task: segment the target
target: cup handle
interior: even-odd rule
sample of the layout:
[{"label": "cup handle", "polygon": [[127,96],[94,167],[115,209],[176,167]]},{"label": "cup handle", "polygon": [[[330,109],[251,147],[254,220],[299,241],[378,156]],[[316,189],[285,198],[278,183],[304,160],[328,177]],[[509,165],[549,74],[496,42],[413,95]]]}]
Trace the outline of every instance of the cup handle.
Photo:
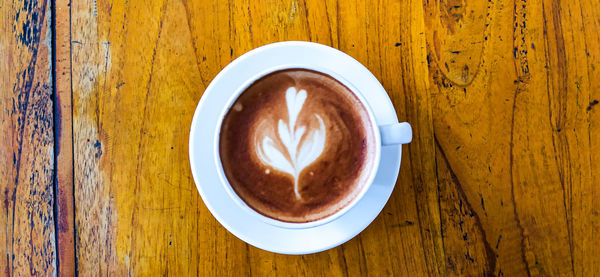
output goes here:
[{"label": "cup handle", "polygon": [[405,144],[411,142],[412,138],[412,129],[409,123],[405,122],[400,123],[396,123],[379,126],[381,137],[381,141],[384,146],[388,145]]}]

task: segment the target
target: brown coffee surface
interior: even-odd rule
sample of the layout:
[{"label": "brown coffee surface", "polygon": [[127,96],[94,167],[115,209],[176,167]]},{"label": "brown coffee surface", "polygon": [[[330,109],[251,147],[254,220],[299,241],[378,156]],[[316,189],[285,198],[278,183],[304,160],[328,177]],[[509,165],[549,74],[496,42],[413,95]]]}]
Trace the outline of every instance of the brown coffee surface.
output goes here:
[{"label": "brown coffee surface", "polygon": [[222,124],[219,141],[220,159],[227,179],[238,196],[249,206],[263,215],[286,222],[308,222],[318,220],[333,214],[346,206],[360,193],[371,173],[376,149],[375,138],[367,110],[355,95],[347,87],[328,75],[306,69],[290,69],[275,72],[261,78],[248,87],[237,99],[227,113]]}]

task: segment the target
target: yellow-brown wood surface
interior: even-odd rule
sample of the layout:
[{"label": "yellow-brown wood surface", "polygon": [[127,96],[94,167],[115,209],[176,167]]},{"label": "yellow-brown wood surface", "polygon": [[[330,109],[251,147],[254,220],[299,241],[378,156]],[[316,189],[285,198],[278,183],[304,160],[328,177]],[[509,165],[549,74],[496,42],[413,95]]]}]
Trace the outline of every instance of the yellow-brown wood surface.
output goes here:
[{"label": "yellow-brown wood surface", "polygon": [[53,26],[54,38],[54,50],[55,56],[53,65],[55,80],[54,86],[55,124],[54,129],[56,150],[55,157],[55,201],[56,234],[57,263],[59,276],[74,276],[76,272],[75,255],[74,200],[73,171],[72,102],[71,79],[71,57],[70,20],[70,1],[55,1],[53,6],[54,18]]},{"label": "yellow-brown wood surface", "polygon": [[[468,0],[292,1],[82,0],[70,4],[73,111],[73,137],[77,265],[80,276],[114,274],[187,276],[312,275],[482,276],[592,276],[600,271],[600,106],[600,6],[594,0],[550,1],[499,0],[479,1]],[[299,256],[277,255],[249,246],[226,231],[210,214],[196,190],[189,167],[187,142],[193,112],[206,86],[227,63],[257,46],[284,40],[314,41],[340,49],[367,66],[383,84],[392,99],[400,120],[412,123],[415,140],[404,148],[402,167],[393,195],[378,218],[361,234],[344,245],[318,254]]]},{"label": "yellow-brown wood surface", "polygon": [[54,201],[53,187],[54,153],[53,112],[51,67],[52,57],[50,20],[51,16],[50,1],[0,1],[0,276],[52,276],[56,271],[55,235],[53,205]]}]

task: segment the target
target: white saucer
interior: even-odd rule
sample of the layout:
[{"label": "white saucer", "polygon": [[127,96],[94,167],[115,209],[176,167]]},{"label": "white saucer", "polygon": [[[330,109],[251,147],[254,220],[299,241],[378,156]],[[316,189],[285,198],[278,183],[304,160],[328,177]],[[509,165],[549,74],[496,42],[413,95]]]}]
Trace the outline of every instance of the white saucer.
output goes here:
[{"label": "white saucer", "polygon": [[218,158],[215,150],[217,127],[223,112],[233,94],[250,79],[266,70],[284,65],[308,66],[325,68],[336,73],[348,81],[360,92],[371,108],[376,121],[379,126],[398,122],[395,110],[385,90],[368,69],[351,57],[333,48],[313,43],[292,41],[271,44],[257,48],[239,57],[223,69],[214,79],[205,91],[194,114],[190,132],[189,150],[192,173],[198,190],[206,206],[217,220],[228,230],[238,238],[256,247],[273,252],[287,254],[307,254],[323,251],[337,246],[351,239],[367,227],[376,217],[384,207],[392,192],[399,172],[401,156],[401,144],[381,147],[381,159],[374,182],[360,201],[343,215],[328,223],[307,229],[291,229],[274,226],[248,214],[229,196],[219,176],[217,166]]}]

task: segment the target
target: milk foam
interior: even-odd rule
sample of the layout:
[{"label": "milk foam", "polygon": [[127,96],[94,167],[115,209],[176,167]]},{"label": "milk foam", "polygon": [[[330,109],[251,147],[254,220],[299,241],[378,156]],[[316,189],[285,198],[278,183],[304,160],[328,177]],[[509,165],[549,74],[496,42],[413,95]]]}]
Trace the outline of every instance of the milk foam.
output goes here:
[{"label": "milk foam", "polygon": [[288,115],[288,123],[279,118],[277,126],[277,132],[278,136],[274,139],[279,141],[284,147],[278,147],[273,138],[260,132],[256,132],[255,146],[256,152],[262,163],[274,169],[288,174],[292,176],[294,180],[294,191],[296,199],[301,199],[302,197],[299,192],[299,177],[303,170],[320,156],[325,148],[326,134],[325,126],[322,118],[317,114],[310,115],[318,120],[318,128],[314,128],[307,130],[307,126],[295,126],[307,96],[307,92],[303,89],[299,91],[294,87],[289,87],[286,91],[286,100]]}]

